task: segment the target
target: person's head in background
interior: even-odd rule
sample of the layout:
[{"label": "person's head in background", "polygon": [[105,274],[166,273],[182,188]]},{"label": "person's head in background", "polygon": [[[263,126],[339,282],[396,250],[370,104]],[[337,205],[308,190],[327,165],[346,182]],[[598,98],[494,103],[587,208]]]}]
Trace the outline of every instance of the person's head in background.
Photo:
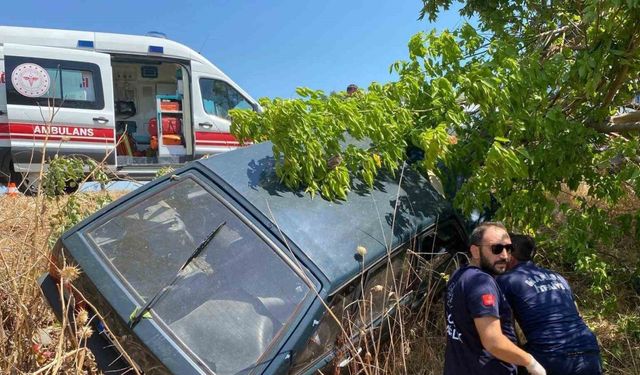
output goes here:
[{"label": "person's head in background", "polygon": [[535,241],[531,236],[520,234],[509,233],[513,249],[508,267],[510,269],[516,266],[520,262],[532,261],[536,253],[536,245]]},{"label": "person's head in background", "polygon": [[358,86],[354,84],[350,84],[349,86],[348,84],[346,91],[347,95],[352,95],[356,92],[358,91]]}]

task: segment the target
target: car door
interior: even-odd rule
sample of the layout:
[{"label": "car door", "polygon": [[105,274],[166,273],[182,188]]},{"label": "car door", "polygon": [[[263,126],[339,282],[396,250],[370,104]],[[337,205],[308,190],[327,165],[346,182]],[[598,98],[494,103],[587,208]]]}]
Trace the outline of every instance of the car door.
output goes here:
[{"label": "car door", "polygon": [[358,288],[358,280],[355,280],[331,297],[328,306],[332,313],[325,312],[321,318],[313,323],[315,328],[307,341],[298,353],[294,354],[289,374],[294,375],[311,375],[320,373],[327,374],[334,374],[337,368],[345,367],[340,364],[348,355],[343,349],[346,338],[342,333],[342,329],[349,330],[349,323],[355,313],[355,298],[354,293]]},{"label": "car door", "polygon": [[7,125],[14,168],[17,172],[34,172],[39,170],[43,152],[46,160],[56,155],[82,155],[115,168],[115,125],[111,63],[109,55],[90,51],[14,44],[6,43],[4,47],[4,60],[6,76]]},{"label": "car door", "polygon": [[446,285],[447,275],[449,275],[463,264],[468,263],[467,254],[467,237],[464,231],[457,221],[451,220],[440,224],[436,227],[429,230],[418,236],[418,246],[416,272],[423,276],[417,291],[416,302],[421,304],[425,299],[436,300],[442,297]]},{"label": "car door", "polygon": [[236,138],[229,132],[231,123],[228,111],[232,109],[253,109],[252,102],[232,84],[224,78],[196,72],[194,76],[194,107],[195,157],[201,157],[208,154],[214,154],[231,150],[236,148],[240,145]]}]

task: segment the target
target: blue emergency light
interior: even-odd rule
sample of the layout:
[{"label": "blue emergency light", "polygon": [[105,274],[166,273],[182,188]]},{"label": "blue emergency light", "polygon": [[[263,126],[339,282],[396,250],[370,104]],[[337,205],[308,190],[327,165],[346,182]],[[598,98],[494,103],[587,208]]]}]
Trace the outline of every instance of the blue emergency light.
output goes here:
[{"label": "blue emergency light", "polygon": [[94,48],[94,42],[90,40],[78,40],[78,44],[77,46],[81,48]]},{"label": "blue emergency light", "polygon": [[150,45],[148,49],[148,52],[151,53],[160,53],[162,54],[164,50],[162,46],[156,46]]}]

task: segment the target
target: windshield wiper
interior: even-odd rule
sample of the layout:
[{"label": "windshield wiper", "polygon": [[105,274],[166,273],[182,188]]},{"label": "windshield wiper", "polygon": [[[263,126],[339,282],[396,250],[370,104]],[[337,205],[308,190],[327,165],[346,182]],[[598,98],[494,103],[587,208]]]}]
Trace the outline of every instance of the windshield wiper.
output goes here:
[{"label": "windshield wiper", "polygon": [[195,250],[180,268],[169,284],[168,284],[157,293],[140,309],[136,309],[130,318],[128,325],[132,329],[152,307],[156,303],[160,300],[165,293],[169,290],[180,277],[183,271],[190,263],[194,259],[200,255],[200,254],[217,234],[226,223],[226,221],[218,225],[203,241]]}]

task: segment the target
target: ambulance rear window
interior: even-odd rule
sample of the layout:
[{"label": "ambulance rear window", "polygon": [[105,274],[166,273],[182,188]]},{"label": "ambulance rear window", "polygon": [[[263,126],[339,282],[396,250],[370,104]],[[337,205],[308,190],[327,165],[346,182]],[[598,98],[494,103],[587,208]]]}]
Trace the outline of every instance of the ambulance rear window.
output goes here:
[{"label": "ambulance rear window", "polygon": [[40,74],[44,77],[49,76],[48,90],[44,92],[33,92],[24,89],[29,87],[29,80],[42,78],[26,74],[21,80],[6,79],[7,104],[47,107],[51,105],[54,107],[104,110],[105,105],[100,67],[92,63],[76,61],[14,56],[5,56],[5,68],[8,75],[13,78],[13,71],[21,72],[20,67],[27,65],[33,68],[44,70],[47,74]]},{"label": "ambulance rear window", "polygon": [[91,102],[95,101],[95,91],[93,75],[92,71],[46,68],[52,80],[52,84],[47,93],[43,96],[50,98],[79,101]]}]

